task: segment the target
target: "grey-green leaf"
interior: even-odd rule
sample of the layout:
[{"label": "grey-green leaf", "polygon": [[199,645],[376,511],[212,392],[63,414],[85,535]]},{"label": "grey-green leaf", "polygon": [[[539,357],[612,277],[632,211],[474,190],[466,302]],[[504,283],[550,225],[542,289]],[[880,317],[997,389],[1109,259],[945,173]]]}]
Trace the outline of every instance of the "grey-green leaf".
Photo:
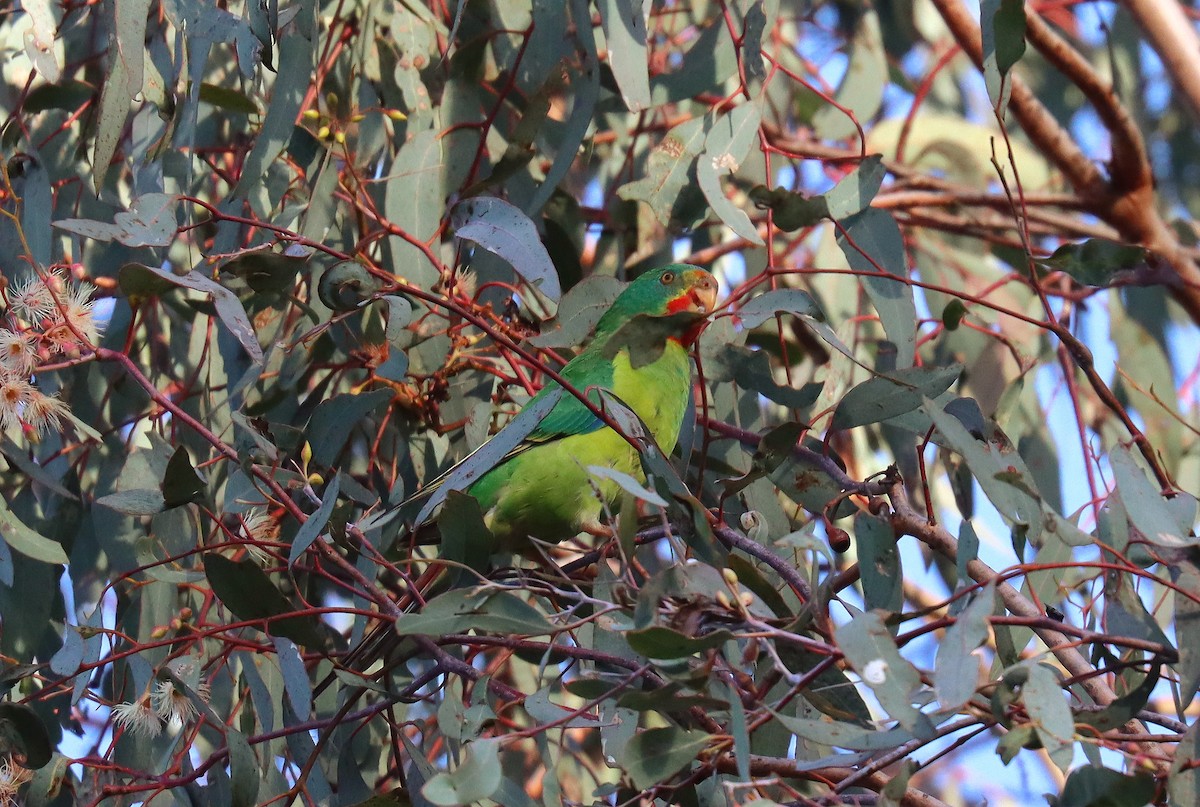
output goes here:
[{"label": "grey-green leaf", "polygon": [[[266,632],[274,636],[283,636],[301,645],[317,648],[324,644],[315,620],[307,614],[299,614],[261,568],[250,557],[236,562],[213,551],[204,555],[204,571],[213,592],[237,618],[248,621],[263,620]],[[295,615],[277,618],[290,613]]]},{"label": "grey-green leaf", "polygon": [[203,499],[205,492],[205,484],[192,465],[186,448],[179,446],[169,460],[160,488],[163,507],[172,508]]},{"label": "grey-green leaf", "polygon": [[913,733],[903,728],[897,728],[885,731],[879,731],[840,721],[793,717],[780,713],[774,713],[774,717],[797,736],[824,745],[852,750],[877,751],[895,748],[914,738]]},{"label": "grey-green leaf", "polygon": [[97,499],[96,503],[125,514],[133,516],[149,516],[162,511],[166,505],[160,490],[140,489],[119,491]]},{"label": "grey-green leaf", "polygon": [[901,369],[913,366],[917,323],[916,309],[911,286],[907,282],[906,258],[903,239],[895,219],[888,211],[869,207],[842,221],[843,229],[839,232],[837,240],[851,268],[860,273],[860,278],[879,316],[886,336],[897,348],[897,366]]},{"label": "grey-green leaf", "polygon": [[557,271],[531,220],[519,209],[501,199],[489,197],[477,197],[461,201],[453,210],[452,221],[457,237],[470,240],[508,262],[521,277],[556,306],[562,295]]},{"label": "grey-green leaf", "polygon": [[252,807],[256,804],[261,779],[258,764],[254,753],[244,735],[231,727],[226,727],[225,736],[229,754],[231,789],[231,804],[235,807]]},{"label": "grey-green leaf", "polygon": [[1194,546],[1200,541],[1173,516],[1167,502],[1134,460],[1129,450],[1123,446],[1117,445],[1112,450],[1110,458],[1117,489],[1131,522],[1148,541],[1159,546],[1174,547]]},{"label": "grey-green leaf", "polygon": [[878,192],[887,173],[880,155],[874,154],[864,158],[853,171],[838,182],[836,186],[824,195],[828,216],[837,220],[842,220],[865,209]]},{"label": "grey-green leaf", "polygon": [[318,509],[308,517],[297,533],[289,550],[288,563],[290,568],[296,561],[321,534],[329,520],[337,501],[340,485],[340,475],[335,473],[327,486]]},{"label": "grey-green leaf", "polygon": [[1181,589],[1174,594],[1174,625],[1179,654],[1180,698],[1182,703],[1191,703],[1200,688],[1200,603],[1196,603],[1195,594],[1200,591],[1200,569],[1189,559],[1184,559],[1170,567],[1172,581]]},{"label": "grey-green leaf", "polygon": [[972,654],[988,637],[988,617],[993,613],[995,594],[995,582],[990,583],[973,596],[967,607],[956,616],[956,621],[947,630],[938,647],[935,665],[934,686],[943,711],[954,711],[960,709],[975,693],[979,661]]},{"label": "grey-green leaf", "polygon": [[283,678],[285,693],[295,715],[303,720],[307,719],[312,709],[312,693],[308,674],[296,644],[286,637],[274,636],[273,642]]},{"label": "grey-green leaf", "polygon": [[396,621],[395,630],[401,635],[439,635],[468,632],[474,630],[529,636],[550,634],[557,630],[547,620],[544,614],[515,595],[507,592],[456,589],[431,599],[420,612],[402,614]]},{"label": "grey-green leaf", "polygon": [[800,289],[780,289],[767,292],[752,299],[738,311],[738,317],[746,328],[755,328],[777,313],[788,313],[803,317],[810,317],[819,321],[825,321],[825,316],[810,294]]},{"label": "grey-green leaf", "polygon": [[1037,734],[1050,757],[1064,773],[1072,762],[1075,729],[1073,717],[1055,672],[1043,664],[1031,663],[1026,665],[1030,674],[1021,688],[1021,696]]},{"label": "grey-green leaf", "polygon": [[1011,92],[1011,82],[1007,80],[1009,72],[1025,52],[1025,12],[1023,0],[982,0],[980,7],[980,20],[984,75],[988,94],[993,106],[1004,112]]},{"label": "grey-green leaf", "polygon": [[624,749],[622,762],[636,788],[644,789],[667,780],[691,762],[710,742],[710,736],[701,732],[686,731],[676,727],[667,727],[646,730],[634,736],[627,744]]},{"label": "grey-green leaf", "polygon": [[[0,536],[5,544],[28,558],[51,564],[64,564],[68,562],[68,558],[61,544],[41,535],[29,527],[9,510],[6,500],[0,497]],[[4,564],[0,560],[0,573]]]},{"label": "grey-green leaf", "polygon": [[619,187],[616,195],[623,199],[643,201],[649,205],[662,225],[669,225],[673,217],[679,217],[684,190],[690,180],[691,169],[702,150],[705,137],[703,118],[694,118],[674,126],[651,151],[647,159],[647,176]]},{"label": "grey-green leaf", "polygon": [[887,520],[860,511],[854,518],[855,539],[859,555],[860,573],[866,607],[899,613],[903,604],[903,578],[900,556],[897,546],[897,537]]},{"label": "grey-green leaf", "polygon": [[[862,15],[854,37],[848,65],[835,97],[841,107],[852,111],[860,124],[864,124],[879,110],[888,76],[888,68],[878,16],[874,10],[867,10]],[[821,139],[840,139],[853,136],[858,132],[853,121],[840,109],[830,104],[821,107],[813,117],[813,127]]]},{"label": "grey-green leaf", "polygon": [[1133,774],[1125,774],[1107,768],[1087,765],[1075,769],[1069,774],[1055,807],[1142,807],[1154,800],[1156,790],[1154,777],[1148,773],[1140,771]]},{"label": "grey-green leaf", "polygon": [[831,425],[833,429],[846,429],[881,421],[918,409],[924,398],[935,398],[946,390],[957,380],[963,369],[961,365],[956,364],[946,367],[912,367],[873,377],[849,390],[838,404]]},{"label": "grey-green leaf", "polygon": [[494,795],[502,784],[502,771],[499,757],[501,737],[473,741],[465,746],[465,757],[459,767],[449,773],[438,773],[425,784],[422,793],[430,802],[441,807],[475,804]]},{"label": "grey-green leaf", "polygon": [[756,228],[745,211],[738,207],[726,196],[721,186],[718,170],[713,161],[702,155],[697,163],[696,172],[699,186],[710,206],[720,219],[737,235],[757,245],[764,243]]},{"label": "grey-green leaf", "polygon": [[609,54],[609,64],[626,105],[631,112],[639,112],[651,105],[647,51],[647,32],[642,0],[598,0],[597,5],[599,9]]},{"label": "grey-green leaf", "polygon": [[337,459],[354,429],[361,424],[364,418],[393,397],[389,389],[378,389],[358,394],[345,393],[334,396],[318,405],[311,418],[306,431],[310,436],[314,462],[321,467],[331,466]]},{"label": "grey-green leaf", "polygon": [[93,186],[98,194],[103,186],[108,167],[115,153],[128,115],[130,103],[142,89],[144,77],[145,34],[150,13],[151,0],[129,0],[114,7],[113,35],[110,41],[108,75],[102,84],[92,166]]},{"label": "grey-green leaf", "polygon": [[255,365],[261,365],[264,360],[263,351],[258,342],[255,329],[236,295],[227,288],[211,278],[194,270],[184,275],[174,274],[169,267],[145,266],[145,269],[174,285],[192,289],[210,295],[219,318],[237,339]]},{"label": "grey-green leaf", "polygon": [[282,153],[291,137],[306,91],[311,84],[314,44],[300,32],[294,32],[279,41],[279,68],[276,74],[266,115],[252,147],[243,164],[237,184],[231,194],[232,198],[243,199],[248,196],[252,187],[262,181],[269,164]]},{"label": "grey-green leaf", "polygon": [[878,612],[859,613],[850,622],[838,627],[835,633],[837,645],[862,679],[874,692],[883,708],[904,727],[919,734],[928,726],[928,720],[912,704],[913,697],[921,685],[920,675],[912,665],[901,656],[893,639]]}]

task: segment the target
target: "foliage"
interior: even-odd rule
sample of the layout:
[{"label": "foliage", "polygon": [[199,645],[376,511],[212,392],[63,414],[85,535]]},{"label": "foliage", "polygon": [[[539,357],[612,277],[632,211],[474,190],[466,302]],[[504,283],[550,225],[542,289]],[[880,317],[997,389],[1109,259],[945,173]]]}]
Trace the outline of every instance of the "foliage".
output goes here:
[{"label": "foliage", "polygon": [[[956,0],[883,3],[552,1],[27,2],[0,18],[2,127],[0,441],[0,803],[58,804],[833,804],[870,792],[880,805],[1002,800],[1032,770],[1061,805],[1198,804],[1197,729],[1187,709],[1200,686],[1196,323],[1200,320],[1194,90],[1173,58],[1190,23],[1173,0],[1048,6],[985,0],[981,21]],[[694,409],[673,457],[645,446],[643,479],[601,468],[602,481],[622,490],[605,534],[490,558],[478,504],[445,486],[434,544],[401,503],[482,444],[549,380],[632,276],[677,258],[714,268],[726,294],[696,348]],[[641,424],[609,395],[603,411],[634,440]],[[1183,19],[1174,32],[1142,27],[1147,10]],[[474,458],[476,475],[504,453],[494,443]]]}]

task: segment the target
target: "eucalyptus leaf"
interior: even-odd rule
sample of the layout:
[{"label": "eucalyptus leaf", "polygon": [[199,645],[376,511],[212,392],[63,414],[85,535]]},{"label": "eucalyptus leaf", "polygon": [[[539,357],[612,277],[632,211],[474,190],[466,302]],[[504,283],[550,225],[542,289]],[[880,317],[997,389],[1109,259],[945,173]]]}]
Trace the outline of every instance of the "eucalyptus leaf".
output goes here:
[{"label": "eucalyptus leaf", "polygon": [[920,676],[915,667],[901,656],[895,643],[878,612],[859,613],[849,622],[837,628],[835,634],[838,646],[865,684],[872,689],[883,708],[905,728],[920,736],[928,735],[930,728],[929,719],[912,705],[913,698],[921,686]]},{"label": "eucalyptus leaf", "polygon": [[893,749],[913,739],[914,735],[910,731],[900,728],[885,730],[866,729],[857,725],[830,720],[792,717],[775,712],[774,717],[796,736],[815,741],[823,745],[854,750],[875,751]]},{"label": "eucalyptus leaf", "polygon": [[621,186],[616,193],[621,199],[642,201],[649,205],[660,223],[667,226],[674,219],[683,218],[684,192],[694,173],[693,168],[704,147],[706,135],[703,119],[695,118],[679,124],[668,131],[661,141],[652,149],[647,160],[647,176]]},{"label": "eucalyptus leaf", "polygon": [[187,450],[181,446],[172,454],[160,487],[163,508],[170,508],[201,500],[205,495],[206,487],[204,482],[193,467]]},{"label": "eucalyptus leaf", "polygon": [[865,209],[878,192],[886,173],[880,155],[874,154],[867,157],[850,173],[839,181],[837,185],[824,195],[828,217],[839,220],[844,219]]},{"label": "eucalyptus leaf", "polygon": [[434,636],[453,633],[464,633],[474,630],[532,636],[549,634],[557,630],[547,620],[544,614],[514,595],[506,592],[480,591],[457,589],[440,595],[429,601],[420,612],[400,615],[396,620],[395,629],[400,635],[427,635]]},{"label": "eucalyptus leaf", "polygon": [[0,703],[0,746],[13,747],[10,743],[14,741],[23,758],[23,767],[38,769],[50,762],[53,754],[53,749],[46,726],[35,710],[27,704],[5,701]]},{"label": "eucalyptus leaf", "polygon": [[663,626],[651,626],[626,633],[626,637],[633,649],[650,658],[665,659],[682,658],[702,651],[720,646],[732,638],[732,634],[724,630],[718,630],[700,637],[692,637]]},{"label": "eucalyptus leaf", "polygon": [[976,690],[977,678],[969,673],[973,670],[978,670],[979,662],[972,653],[988,639],[988,618],[993,613],[995,597],[995,582],[990,583],[974,595],[965,609],[960,611],[938,645],[934,675],[934,686],[943,710],[957,710],[973,696]]},{"label": "eucalyptus leaf", "polygon": [[1031,663],[1027,665],[1029,677],[1021,687],[1021,697],[1038,736],[1050,757],[1059,768],[1065,772],[1073,759],[1074,721],[1055,673],[1048,667],[1041,664]]},{"label": "eucalyptus leaf", "polygon": [[647,489],[631,476],[615,469],[603,466],[592,465],[587,467],[588,473],[594,477],[615,482],[620,488],[640,500],[657,507],[668,507],[668,502],[656,493]]},{"label": "eucalyptus leaf", "polygon": [[[12,512],[4,498],[0,496],[0,537],[7,547],[15,550],[30,559],[50,564],[64,564],[68,562],[68,558],[61,544],[36,532],[28,526]],[[0,572],[4,564],[0,561]],[[8,583],[11,584],[11,574]]]},{"label": "eucalyptus leaf", "polygon": [[[279,64],[272,90],[271,100],[257,137],[241,168],[241,173],[231,194],[231,198],[246,198],[255,184],[261,181],[269,163],[282,153],[290,138],[311,76],[314,53],[312,42],[302,32],[294,31],[278,40]],[[195,89],[198,95],[201,89],[198,85]]]},{"label": "eucalyptus leaf", "polygon": [[1007,80],[1009,72],[1025,52],[1025,9],[1022,0],[981,0],[980,21],[983,55],[983,66],[986,86],[993,106],[1004,112],[1011,92],[1011,82]]},{"label": "eucalyptus leaf", "polygon": [[843,220],[838,236],[838,242],[851,268],[857,272],[878,313],[887,337],[897,347],[897,367],[903,369],[913,366],[917,320],[912,287],[907,283],[906,256],[903,240],[897,222],[889,212],[869,207]]},{"label": "eucalyptus leaf", "polygon": [[556,307],[562,295],[557,271],[540,239],[534,224],[522,211],[501,199],[486,197],[477,197],[461,201],[452,211],[452,221],[457,237],[470,240],[507,261],[517,273]]},{"label": "eucalyptus leaf", "polygon": [[950,387],[962,373],[962,365],[952,365],[947,367],[914,367],[875,376],[849,390],[838,404],[831,425],[834,429],[846,429],[877,422],[918,409],[925,398],[935,398]]},{"label": "eucalyptus leaf", "polygon": [[337,501],[340,490],[340,475],[334,475],[327,486],[319,506],[301,526],[292,542],[288,557],[288,565],[292,567],[299,558],[318,538],[328,523]]},{"label": "eucalyptus leaf", "polygon": [[842,110],[847,109],[853,112],[860,126],[878,111],[882,102],[887,74],[887,64],[878,15],[873,9],[868,9],[859,18],[859,24],[855,31],[846,72],[834,97],[842,109],[833,106],[823,106],[813,117],[813,126],[821,139],[839,139],[852,136],[856,133],[855,121]]},{"label": "eucalyptus leaf", "polygon": [[453,772],[437,774],[425,784],[422,793],[433,804],[443,807],[474,804],[495,794],[502,782],[502,771],[500,761],[500,739],[495,738],[474,741],[466,746],[465,759]]},{"label": "eucalyptus leaf", "polygon": [[236,295],[226,287],[206,276],[194,270],[184,275],[175,274],[168,268],[145,266],[145,269],[171,284],[195,290],[209,295],[218,316],[242,346],[254,364],[261,365],[264,360],[263,352],[257,338],[256,332]]},{"label": "eucalyptus leaf", "polygon": [[1144,772],[1125,774],[1106,768],[1087,765],[1072,770],[1056,803],[1056,807],[1140,807],[1153,801],[1156,790],[1152,776]]},{"label": "eucalyptus leaf", "polygon": [[103,185],[106,172],[116,152],[128,115],[130,103],[143,87],[144,75],[144,45],[151,0],[134,0],[114,10],[114,34],[110,39],[108,72],[101,88],[97,126],[93,154],[93,185],[98,195]]},{"label": "eucalyptus leaf", "polygon": [[1130,451],[1122,446],[1116,446],[1110,454],[1117,490],[1132,523],[1147,540],[1156,545],[1167,547],[1193,546],[1200,542],[1196,536],[1191,534],[1190,524],[1181,524],[1172,514],[1165,500],[1134,460]]},{"label": "eucalyptus leaf", "polygon": [[639,112],[650,106],[651,102],[647,56],[647,32],[645,15],[640,0],[598,0],[598,6],[609,52],[609,65],[613,72],[627,108],[632,112]]},{"label": "eucalyptus leaf", "polygon": [[257,564],[249,558],[233,561],[215,552],[209,552],[204,555],[204,571],[214,593],[239,620],[262,621],[263,630],[274,636],[287,638],[302,646],[317,648],[324,644],[315,620],[311,616],[296,613],[297,609],[290,603]]},{"label": "eucalyptus leaf", "polygon": [[689,764],[711,741],[711,737],[705,733],[687,731],[674,727],[651,729],[638,733],[629,741],[624,750],[625,759],[621,761],[628,772],[636,788],[643,789],[655,783],[666,780]]}]

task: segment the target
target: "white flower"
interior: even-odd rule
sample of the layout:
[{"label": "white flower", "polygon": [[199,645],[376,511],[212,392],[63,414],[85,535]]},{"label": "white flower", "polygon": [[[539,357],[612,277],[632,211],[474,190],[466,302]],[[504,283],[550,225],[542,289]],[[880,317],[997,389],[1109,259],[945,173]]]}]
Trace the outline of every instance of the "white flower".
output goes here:
[{"label": "white flower", "polygon": [[171,680],[160,680],[155,684],[151,697],[154,712],[165,722],[182,724],[198,716],[198,709],[185,692],[176,687]]},{"label": "white flower", "polygon": [[18,316],[27,321],[36,324],[43,318],[51,315],[56,309],[53,297],[45,281],[37,274],[31,273],[13,284],[8,295],[9,305]]},{"label": "white flower", "polygon": [[94,302],[92,298],[93,289],[89,284],[65,285],[59,277],[62,290],[56,294],[57,300],[43,320],[48,319],[43,330],[42,337],[53,350],[65,353],[70,353],[83,346],[94,344],[99,338],[99,329],[93,317]]},{"label": "white flower", "polygon": [[81,283],[69,287],[66,293],[61,298],[62,307],[65,314],[65,320],[90,343],[94,343],[98,337],[98,329],[93,316],[94,302],[92,298],[93,288],[88,284]]},{"label": "white flower", "polygon": [[135,702],[125,702],[115,705],[112,710],[112,716],[115,723],[132,733],[148,737],[156,737],[162,732],[162,723],[159,717],[150,706],[148,697],[144,696]]},{"label": "white flower", "polygon": [[873,659],[863,666],[862,674],[863,680],[870,685],[875,686],[881,685],[886,682],[889,665],[884,659]]},{"label": "white flower", "polygon": [[22,413],[27,404],[38,394],[33,386],[23,377],[6,374],[0,374],[0,429],[19,428]]},{"label": "white flower", "polygon": [[27,376],[32,372],[38,361],[38,355],[37,348],[38,340],[35,334],[27,332],[16,332],[6,329],[0,328],[0,370],[16,375]]},{"label": "white flower", "polygon": [[45,431],[61,431],[62,421],[67,415],[69,410],[68,405],[56,396],[48,396],[34,389],[22,413],[22,419],[36,432],[41,433]]},{"label": "white flower", "polygon": [[206,703],[211,699],[211,685],[206,681],[200,678],[194,661],[190,656],[176,660],[170,664],[171,671],[201,699]]},{"label": "white flower", "polygon": [[30,771],[14,763],[8,759],[4,759],[0,764],[0,807],[12,807],[17,804],[17,795],[21,786],[30,779],[32,775]]},{"label": "white flower", "polygon": [[274,541],[279,535],[279,522],[265,510],[259,507],[252,507],[242,517],[243,526],[249,538],[255,541]]}]

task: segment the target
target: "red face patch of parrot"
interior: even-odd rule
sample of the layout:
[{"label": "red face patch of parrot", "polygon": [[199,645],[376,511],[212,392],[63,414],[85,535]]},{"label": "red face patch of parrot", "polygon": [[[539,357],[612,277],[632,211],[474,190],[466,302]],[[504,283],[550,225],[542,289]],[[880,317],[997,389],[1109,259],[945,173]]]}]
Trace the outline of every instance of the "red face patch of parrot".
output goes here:
[{"label": "red face patch of parrot", "polygon": [[684,311],[693,311],[698,313],[709,314],[715,307],[718,290],[716,280],[709,274],[702,272],[695,272],[695,278],[688,286],[686,291],[668,302],[666,310],[670,313],[676,313]]},{"label": "red face patch of parrot", "polygon": [[[667,313],[690,312],[706,314],[713,312],[717,300],[718,288],[716,280],[706,272],[696,271],[689,274],[687,287],[685,292],[670,300],[667,305]],[[685,331],[677,341],[686,346],[693,344],[705,324],[703,319]]]}]

